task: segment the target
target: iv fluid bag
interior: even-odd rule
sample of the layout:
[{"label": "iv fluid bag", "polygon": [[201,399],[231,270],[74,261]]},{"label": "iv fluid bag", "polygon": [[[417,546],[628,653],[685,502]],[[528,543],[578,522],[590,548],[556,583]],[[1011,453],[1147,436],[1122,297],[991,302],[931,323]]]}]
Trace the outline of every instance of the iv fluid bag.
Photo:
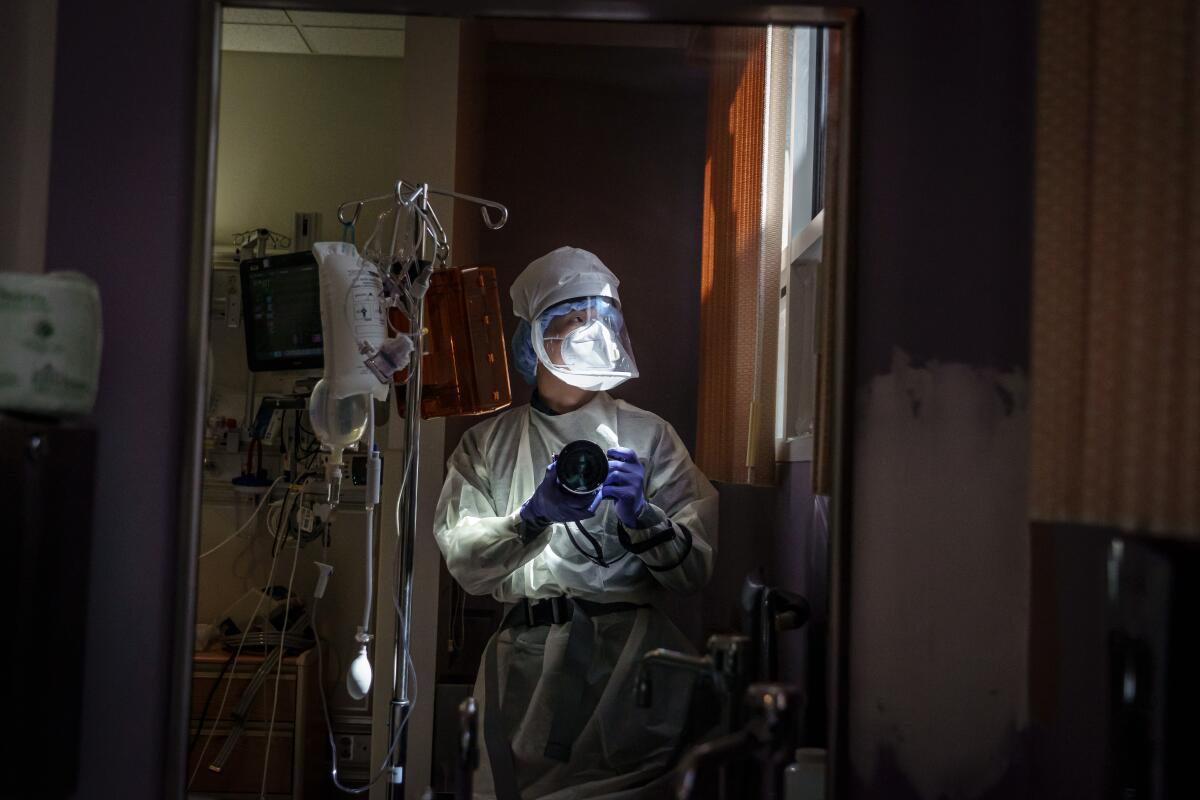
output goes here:
[{"label": "iv fluid bag", "polygon": [[381,383],[365,364],[359,345],[365,341],[374,350],[381,346],[386,336],[386,321],[380,301],[381,282],[374,266],[362,259],[354,245],[342,242],[325,242],[313,244],[313,253],[318,263],[324,361],[324,378],[330,396],[336,399],[357,395],[369,394],[381,401],[386,399],[389,386]]},{"label": "iv fluid bag", "polygon": [[314,387],[309,400],[309,414],[314,434],[324,444],[334,447],[345,447],[359,440],[364,433],[368,423],[368,404],[371,400],[367,394],[360,394],[339,398],[332,397],[327,379],[321,379]]}]

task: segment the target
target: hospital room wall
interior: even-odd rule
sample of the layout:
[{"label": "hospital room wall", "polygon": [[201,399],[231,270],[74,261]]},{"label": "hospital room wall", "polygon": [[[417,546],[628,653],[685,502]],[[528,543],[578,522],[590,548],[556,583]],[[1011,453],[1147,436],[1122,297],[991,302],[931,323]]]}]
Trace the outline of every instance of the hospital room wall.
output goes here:
[{"label": "hospital room wall", "polygon": [[295,211],[319,211],[322,215],[321,238],[337,240],[342,234],[336,219],[336,207],[343,200],[382,193],[402,162],[401,129],[413,98],[404,97],[403,73],[411,68],[408,59],[302,55],[224,51],[222,55],[214,242],[231,246],[233,233],[264,226],[291,237]]},{"label": "hospital room wall", "polygon": [[0,239],[7,244],[0,256],[0,271],[42,272],[45,259],[45,242],[48,206],[55,39],[57,2],[53,0],[15,0],[5,6],[5,22],[0,29],[0,106],[4,111],[0,116],[0,218]]}]

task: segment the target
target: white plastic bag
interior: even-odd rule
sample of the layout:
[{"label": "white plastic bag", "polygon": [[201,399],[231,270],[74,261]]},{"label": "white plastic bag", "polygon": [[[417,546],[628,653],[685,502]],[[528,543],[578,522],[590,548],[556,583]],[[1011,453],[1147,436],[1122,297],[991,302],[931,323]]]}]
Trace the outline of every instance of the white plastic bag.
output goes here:
[{"label": "white plastic bag", "polygon": [[324,378],[328,382],[330,395],[338,399],[358,394],[370,394],[379,401],[385,400],[390,387],[379,380],[364,363],[364,356],[360,349],[362,343],[368,343],[373,351],[381,346],[387,334],[386,321],[380,299],[382,289],[381,282],[374,268],[362,259],[354,245],[342,242],[325,242],[312,245],[318,263],[321,298],[322,333],[324,353]]},{"label": "white plastic bag", "polygon": [[101,357],[101,318],[99,289],[90,278],[76,272],[55,272],[44,274],[0,272],[0,408],[51,415],[89,414],[95,405]]}]

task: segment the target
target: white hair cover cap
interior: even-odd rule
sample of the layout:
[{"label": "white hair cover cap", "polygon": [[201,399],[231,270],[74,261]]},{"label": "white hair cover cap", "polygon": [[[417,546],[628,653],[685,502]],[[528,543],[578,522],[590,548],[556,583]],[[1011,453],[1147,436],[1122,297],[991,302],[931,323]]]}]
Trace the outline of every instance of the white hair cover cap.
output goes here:
[{"label": "white hair cover cap", "polygon": [[563,246],[530,263],[514,282],[510,290],[515,315],[532,323],[547,308],[565,300],[584,297],[609,297],[620,307],[620,300],[617,291],[619,280],[593,253],[579,248]]}]

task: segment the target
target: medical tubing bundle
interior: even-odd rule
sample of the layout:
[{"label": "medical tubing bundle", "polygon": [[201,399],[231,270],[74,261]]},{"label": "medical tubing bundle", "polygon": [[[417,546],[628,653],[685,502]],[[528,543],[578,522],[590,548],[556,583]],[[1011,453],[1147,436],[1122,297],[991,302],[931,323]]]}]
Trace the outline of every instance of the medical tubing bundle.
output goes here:
[{"label": "medical tubing bundle", "polygon": [[[266,520],[268,533],[273,537],[272,551],[281,547],[290,534],[294,533],[301,546],[318,537],[314,536],[304,537],[304,531],[297,529],[293,529],[291,517],[297,503],[301,503],[304,489],[308,482],[317,476],[315,472],[307,472],[299,477],[294,483],[289,482],[279,505],[268,511]],[[277,512],[272,520],[272,511]],[[293,496],[293,489],[297,490]],[[290,499],[292,504],[288,505]]]},{"label": "medical tubing bundle", "polygon": [[[229,694],[244,645],[252,627],[252,623],[268,594],[268,590],[263,590],[260,594],[232,657],[226,663],[222,670],[222,677],[228,672],[228,679],[217,711],[194,770],[189,778],[188,785],[190,787],[203,764],[203,760],[216,730],[216,724],[220,719],[227,702]],[[287,596],[283,622],[283,633],[287,632],[287,622],[298,554],[302,543],[297,536],[296,547],[287,589]],[[284,476],[280,476],[270,486],[249,520],[232,536],[205,553],[207,555],[231,540],[246,527],[263,506],[274,488]],[[283,550],[278,541],[278,530],[275,534],[277,540],[272,546],[272,558],[265,587],[269,588],[272,584],[279,553]],[[267,739],[267,754],[269,758],[270,737],[274,722],[275,707],[273,702],[272,716]],[[275,691],[277,700],[278,687],[281,674],[277,671]],[[304,475],[299,479],[305,483],[312,475]],[[264,782],[266,773],[266,763],[264,763]],[[202,732],[198,727],[197,739]],[[293,487],[289,481],[288,492]],[[213,688],[220,684],[220,677]],[[282,538],[286,541],[287,531]],[[281,638],[281,648],[284,640]]]},{"label": "medical tubing bundle", "polygon": [[[238,645],[235,651],[228,681],[212,725],[206,738],[195,768],[189,778],[188,787],[190,787],[203,764],[205,755],[216,730],[216,721],[220,719],[226,704],[236,671],[237,665],[247,637],[252,626],[248,623],[239,640]],[[276,550],[272,557],[266,584],[267,588],[271,586],[278,557],[278,550]],[[255,619],[263,601],[268,596],[265,590],[260,596],[249,618],[251,621]]]}]

